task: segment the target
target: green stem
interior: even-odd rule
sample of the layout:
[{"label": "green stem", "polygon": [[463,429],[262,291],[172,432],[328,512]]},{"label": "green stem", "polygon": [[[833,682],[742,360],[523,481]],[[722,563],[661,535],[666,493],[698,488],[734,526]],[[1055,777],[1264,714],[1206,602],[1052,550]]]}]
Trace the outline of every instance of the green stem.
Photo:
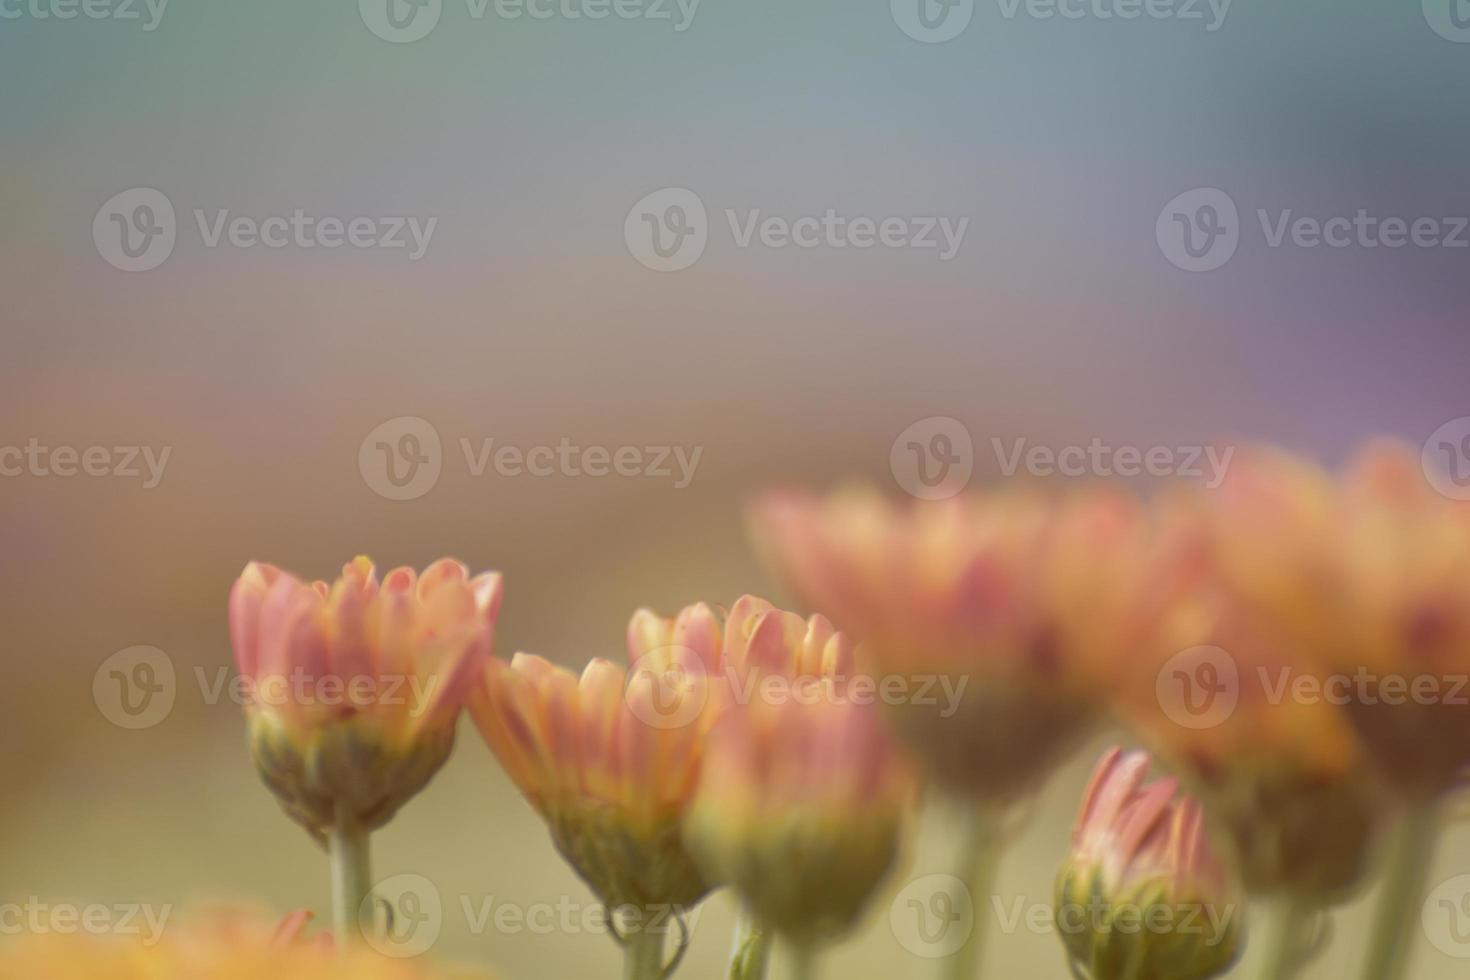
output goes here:
[{"label": "green stem", "polygon": [[756,919],[748,907],[742,905],[738,910],[733,937],[729,975],[729,980],[765,980],[771,945],[770,934]]},{"label": "green stem", "polygon": [[334,931],[339,949],[345,949],[361,938],[360,916],[362,906],[371,890],[370,845],[370,834],[356,825],[350,818],[345,818],[328,831],[328,849],[331,869]]},{"label": "green stem", "polygon": [[1388,859],[1389,864],[1377,898],[1369,949],[1361,975],[1366,980],[1401,980],[1405,975],[1409,960],[1410,947],[1415,933],[1440,831],[1439,807],[1437,801],[1416,806],[1406,815],[1397,831]]},{"label": "green stem", "polygon": [[963,945],[945,961],[944,980],[978,980],[981,974],[984,926],[990,911],[982,908],[992,895],[1001,852],[1003,812],[983,808],[972,812],[958,861],[956,876],[966,885],[974,911],[973,925]]},{"label": "green stem", "polygon": [[1317,910],[1316,906],[1295,896],[1284,896],[1272,921],[1260,980],[1290,980],[1306,964],[1309,936]]},{"label": "green stem", "polygon": [[790,945],[791,975],[791,980],[816,980],[817,975],[816,962],[817,958],[815,945],[809,942],[803,942]]},{"label": "green stem", "polygon": [[664,970],[663,956],[665,933],[661,930],[640,927],[626,936],[624,940],[624,980],[661,980]]}]

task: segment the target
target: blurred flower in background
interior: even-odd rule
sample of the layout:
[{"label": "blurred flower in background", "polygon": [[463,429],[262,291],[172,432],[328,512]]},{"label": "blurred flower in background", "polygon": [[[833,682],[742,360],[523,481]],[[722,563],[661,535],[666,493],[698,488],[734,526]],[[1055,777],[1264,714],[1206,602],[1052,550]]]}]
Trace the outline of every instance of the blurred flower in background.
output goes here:
[{"label": "blurred flower in background", "polygon": [[893,705],[892,721],[939,785],[965,798],[1003,805],[1033,790],[1102,710],[1117,661],[1144,629],[1152,601],[1143,587],[1149,546],[1143,511],[1125,495],[1100,491],[1061,499],[1035,492],[1006,491],[939,502],[891,504],[872,492],[852,490],[823,499],[799,494],[768,495],[752,511],[756,540],[780,576],[804,599],[862,642],[868,665],[880,678],[901,677],[914,686],[939,677],[962,694],[957,708],[914,697]]}]

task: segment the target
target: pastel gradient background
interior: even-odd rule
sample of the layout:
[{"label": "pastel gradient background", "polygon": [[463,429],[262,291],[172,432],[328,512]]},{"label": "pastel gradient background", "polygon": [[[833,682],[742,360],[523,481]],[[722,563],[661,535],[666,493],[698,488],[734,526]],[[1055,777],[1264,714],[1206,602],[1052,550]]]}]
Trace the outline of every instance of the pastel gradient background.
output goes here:
[{"label": "pastel gradient background", "polygon": [[[1417,0],[1237,0],[1217,31],[1200,21],[1007,18],[995,0],[980,0],[966,31],[940,45],[901,32],[885,0],[703,0],[686,31],[668,21],[474,18],[463,0],[445,0],[437,28],[413,44],[380,40],[352,2],[172,0],[155,31],[136,21],[41,18],[6,0],[0,27],[0,444],[172,446],[164,481],[25,475],[0,479],[0,612],[8,680],[0,686],[0,900],[184,903],[223,897],[324,908],[328,879],[310,840],[281,816],[247,764],[238,707],[207,703],[195,678],[229,665],[224,600],[231,580],[251,557],[323,577],[355,553],[421,566],[444,552],[508,575],[499,651],[534,650],[569,664],[618,653],[628,613],[770,589],[743,537],[742,504],[771,483],[893,482],[888,451],[899,431],[930,415],[959,418],[974,437],[976,484],[1001,478],[990,440],[1147,446],[1268,439],[1339,462],[1364,437],[1389,433],[1419,443],[1444,422],[1470,414],[1470,248],[1270,248],[1255,215],[1470,216],[1470,46],[1435,33]],[[589,901],[468,725],[453,761],[377,842],[378,871],[431,877],[449,909],[438,952],[493,964],[509,978],[597,978],[616,969],[604,936],[470,933],[458,901]],[[399,250],[204,247],[192,209],[243,214],[438,218],[428,254],[413,263]],[[737,247],[724,209],[783,216],[967,216],[963,248],[947,263],[930,250]],[[459,439],[505,443],[703,447],[696,480],[471,475]],[[164,723],[140,732],[115,728],[92,700],[93,673],[110,653],[137,643],[164,649],[178,670],[178,703]],[[158,269],[127,274],[105,262],[92,238],[93,216],[111,196],[134,186],[160,189],[179,212],[178,247]],[[665,186],[693,189],[709,209],[709,248],[684,272],[653,273],[629,255],[623,222],[638,199]],[[1223,189],[1240,208],[1239,249],[1222,269],[1190,274],[1169,263],[1154,236],[1165,202],[1199,186]],[[443,474],[428,495],[400,503],[377,495],[358,467],[359,446],[374,426],[401,415],[429,419],[443,440]],[[1048,788],[1001,876],[1005,902],[1047,903],[1091,750]],[[901,948],[887,925],[889,893],[876,901],[871,929],[834,953],[831,974],[888,977],[933,969]],[[991,949],[1004,977],[1055,977],[1064,969],[1056,937],[1020,929]],[[685,976],[718,976],[731,910],[719,895],[698,925]],[[1362,906],[1339,915],[1339,944],[1307,976],[1336,977],[1357,962]],[[892,886],[944,866],[953,843],[936,825]],[[1470,831],[1451,831],[1437,877],[1470,871]],[[1435,980],[1465,968],[1420,939],[1416,977]]]}]

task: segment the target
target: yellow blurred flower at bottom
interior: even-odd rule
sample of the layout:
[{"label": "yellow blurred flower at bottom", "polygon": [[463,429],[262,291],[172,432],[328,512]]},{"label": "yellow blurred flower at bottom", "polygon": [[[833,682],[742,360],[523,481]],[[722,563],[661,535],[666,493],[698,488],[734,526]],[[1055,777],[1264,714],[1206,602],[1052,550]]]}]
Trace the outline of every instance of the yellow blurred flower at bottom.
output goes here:
[{"label": "yellow blurred flower at bottom", "polygon": [[307,917],[298,913],[276,927],[267,918],[237,909],[212,912],[168,932],[161,940],[150,945],[134,937],[86,935],[35,934],[0,943],[0,977],[30,980],[286,980],[492,980],[488,973],[447,970],[430,966],[422,960],[389,959],[360,946],[341,953],[323,936],[311,941],[299,935]]}]

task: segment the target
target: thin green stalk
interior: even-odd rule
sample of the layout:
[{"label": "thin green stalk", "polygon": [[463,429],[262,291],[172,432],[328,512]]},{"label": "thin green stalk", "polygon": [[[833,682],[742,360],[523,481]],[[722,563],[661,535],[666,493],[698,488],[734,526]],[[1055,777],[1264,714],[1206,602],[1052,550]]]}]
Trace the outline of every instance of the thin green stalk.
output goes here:
[{"label": "thin green stalk", "polygon": [[331,869],[334,931],[339,949],[344,949],[361,938],[360,915],[362,906],[372,888],[370,858],[370,834],[348,819],[341,819],[337,826],[328,831],[328,849]]},{"label": "thin green stalk", "polygon": [[623,980],[661,980],[664,970],[663,958],[665,934],[662,930],[641,927],[624,937],[624,963]]},{"label": "thin green stalk", "polygon": [[1272,919],[1269,933],[1266,940],[1266,952],[1260,980],[1289,980],[1297,975],[1307,960],[1314,918],[1318,910],[1315,905],[1294,896],[1285,896]]},{"label": "thin green stalk", "polygon": [[753,913],[743,904],[738,910],[733,937],[730,963],[729,980],[764,980],[767,972],[771,943],[769,931],[758,922]]},{"label": "thin green stalk", "polygon": [[1440,831],[1438,801],[1414,807],[1402,820],[1388,857],[1388,867],[1377,898],[1369,949],[1361,975],[1366,980],[1402,980],[1406,973],[1411,944],[1414,937]]},{"label": "thin green stalk", "polygon": [[961,948],[945,960],[943,976],[946,980],[978,980],[981,974],[984,925],[988,918],[988,909],[982,910],[992,894],[1001,852],[1003,813],[983,807],[973,812],[959,857],[955,875],[966,885],[975,912],[971,929]]},{"label": "thin green stalk", "polygon": [[817,974],[816,964],[817,958],[815,945],[811,943],[800,943],[790,945],[791,975],[791,980],[816,980]]}]

